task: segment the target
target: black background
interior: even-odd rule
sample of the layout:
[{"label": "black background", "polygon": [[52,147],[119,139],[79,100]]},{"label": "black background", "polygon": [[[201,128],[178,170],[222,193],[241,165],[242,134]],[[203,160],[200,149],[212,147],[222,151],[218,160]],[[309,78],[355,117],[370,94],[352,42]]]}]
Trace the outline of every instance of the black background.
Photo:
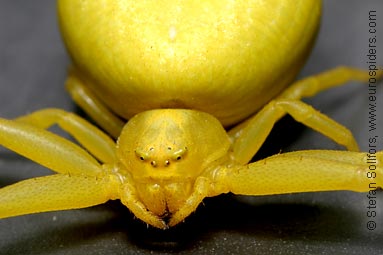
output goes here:
[{"label": "black background", "polygon": [[[0,220],[0,254],[170,254],[174,253],[195,254],[383,254],[383,196],[381,191],[378,200],[378,225],[376,231],[367,231],[366,207],[368,200],[365,193],[341,192],[323,192],[308,194],[300,194],[251,198],[227,195],[206,199],[197,212],[188,218],[185,223],[166,231],[148,228],[117,201],[87,209],[36,214]],[[0,0],[0,117],[11,118],[43,108],[56,107],[83,114],[73,103],[63,88],[68,60],[57,28],[55,2],[51,0],[17,1],[13,0]],[[344,0],[333,1],[327,0],[324,4],[323,22],[316,46],[301,76],[305,77],[341,65],[346,65],[366,68],[366,54],[368,47],[368,10],[378,10],[378,43],[383,46],[383,12],[383,2],[379,0],[358,1]],[[367,92],[366,85],[351,83],[346,86],[328,91],[306,101],[352,130],[362,149],[366,150],[368,145]],[[260,154],[265,155],[283,151],[306,149],[343,149],[322,136],[285,117],[279,124]],[[28,178],[49,174],[49,170],[0,147],[0,187]],[[378,120],[380,134],[380,149],[383,149],[383,121],[381,113]],[[380,109],[383,102],[383,92],[379,91]],[[380,66],[383,49],[379,47]]]}]

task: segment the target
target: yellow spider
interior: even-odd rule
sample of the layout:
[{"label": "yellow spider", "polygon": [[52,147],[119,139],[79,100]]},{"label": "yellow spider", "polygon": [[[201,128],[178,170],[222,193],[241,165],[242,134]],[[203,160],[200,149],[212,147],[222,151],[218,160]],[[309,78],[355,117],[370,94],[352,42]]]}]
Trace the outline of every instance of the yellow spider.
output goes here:
[{"label": "yellow spider", "polygon": [[[194,1],[144,1],[58,0],[58,10],[62,33],[73,62],[66,86],[74,99],[107,133],[117,139],[117,143],[105,133],[77,115],[57,109],[41,110],[14,120],[0,119],[0,144],[53,170],[58,174],[26,180],[0,189],[0,218],[39,212],[87,207],[103,203],[112,199],[120,199],[138,218],[151,225],[163,229],[181,222],[194,211],[204,198],[230,192],[235,194],[261,195],[332,190],[370,191],[372,182],[377,187],[383,187],[383,151],[374,154],[376,168],[371,170],[367,162],[368,154],[356,152],[359,148],[349,130],[299,100],[351,80],[368,81],[372,74],[354,69],[342,67],[293,83],[313,44],[319,23],[321,4],[318,0],[297,0],[294,6],[283,1],[258,0],[248,1],[213,0],[200,2]],[[300,151],[281,154],[248,164],[266,138],[275,123],[285,114],[329,137],[351,151]],[[56,123],[73,136],[82,147],[45,130]],[[129,120],[126,125],[119,117]]]}]

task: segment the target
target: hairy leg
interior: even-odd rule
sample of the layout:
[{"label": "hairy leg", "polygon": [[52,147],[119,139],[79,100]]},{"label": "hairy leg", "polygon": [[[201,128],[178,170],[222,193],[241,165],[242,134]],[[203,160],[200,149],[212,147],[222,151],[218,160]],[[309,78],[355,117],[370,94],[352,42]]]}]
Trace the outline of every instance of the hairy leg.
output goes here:
[{"label": "hairy leg", "polygon": [[276,155],[270,157],[242,167],[223,169],[216,181],[221,186],[218,188],[222,192],[231,192],[235,194],[250,195],[267,195],[300,192],[333,191],[336,190],[346,190],[362,192],[374,190],[378,187],[383,187],[383,151],[376,154],[376,163],[373,171],[367,161],[367,153],[340,151],[329,151],[315,150],[313,151],[300,151],[287,153]]},{"label": "hairy leg", "polygon": [[0,218],[12,217],[15,216],[42,212],[83,208],[92,206],[104,203],[113,197],[111,196],[112,192],[107,178],[102,178],[86,176],[71,176],[64,174],[56,174],[22,181],[12,185],[0,189]]}]

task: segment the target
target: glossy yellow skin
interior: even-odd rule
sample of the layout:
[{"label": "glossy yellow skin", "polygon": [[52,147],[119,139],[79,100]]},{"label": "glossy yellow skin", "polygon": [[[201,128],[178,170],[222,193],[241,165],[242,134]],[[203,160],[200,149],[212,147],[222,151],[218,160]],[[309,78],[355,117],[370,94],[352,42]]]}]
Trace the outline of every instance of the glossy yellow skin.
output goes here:
[{"label": "glossy yellow skin", "polygon": [[[53,170],[57,174],[26,180],[0,189],[0,218],[39,212],[80,208],[101,204],[111,199],[120,199],[138,218],[151,225],[162,229],[178,224],[194,211],[204,198],[229,192],[245,195],[264,195],[332,190],[344,190],[376,192],[374,188],[383,187],[383,152],[376,153],[376,170],[370,171],[366,153],[343,151],[301,151],[275,155],[254,163],[248,163],[263,143],[276,121],[286,114],[325,135],[352,151],[358,151],[358,146],[349,130],[299,100],[351,80],[368,81],[369,75],[363,71],[342,67],[293,83],[287,88],[303,63],[317,30],[320,7],[320,1],[296,1],[290,6],[287,1],[219,1],[154,1],[109,1],[91,1],[59,0],[59,12],[63,34],[74,62],[67,85],[75,100],[91,114],[117,141],[112,140],[107,134],[77,115],[56,109],[41,110],[14,120],[0,119],[0,144]],[[46,130],[55,123],[74,137],[80,146]],[[235,123],[258,110],[253,116],[226,132],[223,126]],[[113,112],[131,120],[123,125]]]},{"label": "glossy yellow skin", "polygon": [[294,1],[294,8],[289,1],[271,0],[250,0],[242,1],[220,0],[199,1],[191,0],[181,1],[173,0],[149,1],[117,0],[109,2],[97,0],[59,0],[58,11],[62,35],[73,62],[73,74],[112,112],[125,119],[129,119],[137,113],[151,109],[168,108],[194,109],[209,113],[218,118],[224,126],[234,125],[257,111],[293,81],[306,59],[313,43],[318,29],[322,1],[314,0],[302,0]]}]

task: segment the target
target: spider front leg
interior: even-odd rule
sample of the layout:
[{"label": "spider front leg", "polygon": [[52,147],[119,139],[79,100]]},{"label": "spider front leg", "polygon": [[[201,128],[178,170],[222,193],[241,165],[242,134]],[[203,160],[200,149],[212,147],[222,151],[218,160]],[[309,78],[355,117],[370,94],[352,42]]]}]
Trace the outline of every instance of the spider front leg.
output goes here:
[{"label": "spider front leg", "polygon": [[26,180],[0,189],[0,218],[8,217],[31,213],[56,210],[60,210],[87,207],[103,203],[110,199],[116,199],[118,192],[118,182],[114,176],[106,174],[96,159],[80,147],[65,139],[35,126],[16,121],[0,119],[0,144],[58,173],[58,174]]},{"label": "spider front leg", "polygon": [[183,220],[195,210],[205,197],[210,197],[229,192],[239,195],[269,195],[290,193],[347,190],[361,192],[373,190],[383,186],[383,151],[374,154],[375,158],[375,165],[371,167],[371,157],[367,153],[343,151],[315,150],[309,151],[299,151],[276,155],[270,157],[260,161],[243,166],[232,164],[228,164],[206,172],[205,176],[200,176],[197,180],[192,194],[185,203],[172,217],[169,223],[170,226],[174,226]]},{"label": "spider front leg", "polygon": [[[331,119],[317,111],[310,106],[300,101],[301,98],[311,96],[316,94],[323,90],[340,85],[350,80],[368,81],[369,77],[368,72],[345,67],[340,67],[321,74],[304,79],[293,84],[276,99],[268,104],[255,115],[248,120],[229,131],[229,135],[233,142],[232,150],[234,159],[241,164],[248,163],[258,150],[265,140],[275,123],[286,114],[290,114],[295,119],[321,133],[338,143],[345,146],[348,150],[357,151],[358,147],[354,137],[348,129]],[[377,74],[380,78],[381,73]]]},{"label": "spider front leg", "polygon": [[10,217],[34,213],[43,212],[83,208],[105,203],[111,198],[113,187],[108,178],[92,176],[76,176],[65,174],[57,174],[26,180],[0,189],[0,218]]},{"label": "spider front leg", "polygon": [[372,169],[367,162],[367,153],[340,151],[327,151],[319,150],[317,151],[300,151],[276,155],[254,163],[241,167],[230,168],[222,169],[216,180],[223,192],[231,192],[235,194],[250,195],[267,195],[300,192],[330,191],[339,190],[346,190],[362,192],[373,190],[379,187],[383,187],[383,151],[376,153],[376,163]]}]

